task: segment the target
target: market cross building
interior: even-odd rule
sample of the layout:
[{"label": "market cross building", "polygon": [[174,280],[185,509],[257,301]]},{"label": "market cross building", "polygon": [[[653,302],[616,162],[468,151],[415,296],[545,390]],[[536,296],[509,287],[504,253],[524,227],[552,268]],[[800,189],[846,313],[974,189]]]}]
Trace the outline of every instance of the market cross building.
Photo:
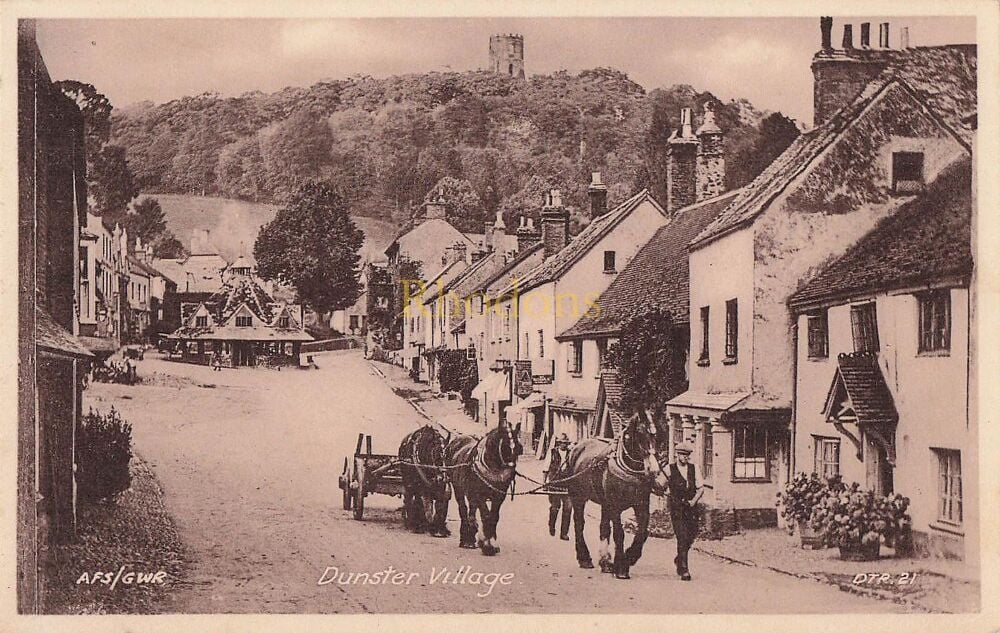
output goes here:
[{"label": "market cross building", "polygon": [[299,365],[301,343],[314,340],[303,328],[302,306],[275,301],[250,274],[234,273],[220,290],[199,303],[181,303],[182,325],[167,337],[174,345],[171,356],[183,361],[207,364],[216,356],[223,366],[288,365]]}]

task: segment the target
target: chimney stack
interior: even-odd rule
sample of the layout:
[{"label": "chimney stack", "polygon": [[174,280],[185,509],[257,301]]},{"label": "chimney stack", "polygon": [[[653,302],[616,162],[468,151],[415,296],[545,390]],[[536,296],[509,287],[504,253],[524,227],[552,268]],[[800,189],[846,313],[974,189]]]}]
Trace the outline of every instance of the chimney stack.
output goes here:
[{"label": "chimney stack", "polygon": [[910,47],[909,40],[909,34],[908,27],[902,27],[900,31],[900,47],[903,49],[907,49]]},{"label": "chimney stack", "polygon": [[537,241],[539,237],[535,227],[533,219],[522,215],[520,218],[520,224],[516,232],[518,252],[522,252],[528,248]]},{"label": "chimney stack", "polygon": [[546,259],[558,252],[567,245],[569,238],[569,232],[568,228],[569,220],[568,212],[562,207],[560,190],[551,190],[546,196],[546,201],[541,213],[542,231],[542,239],[544,247],[544,254]]},{"label": "chimney stack", "polygon": [[842,48],[846,50],[853,49],[853,24],[845,24],[843,28],[843,33]]},{"label": "chimney stack", "polygon": [[861,48],[870,48],[870,26],[871,26],[869,22],[861,23],[860,38],[860,44]]},{"label": "chimney stack", "polygon": [[720,195],[725,189],[725,175],[724,140],[722,130],[718,126],[715,119],[713,102],[705,101],[703,121],[696,133],[698,141],[696,172],[696,200],[700,201]]},{"label": "chimney stack", "polygon": [[439,190],[436,196],[426,203],[425,204],[425,213],[424,220],[439,219],[446,220],[446,201],[443,194],[443,191]]},{"label": "chimney stack", "polygon": [[825,52],[831,51],[833,47],[832,44],[832,31],[833,19],[829,16],[824,16],[820,18],[821,38],[821,50]]},{"label": "chimney stack", "polygon": [[608,192],[607,187],[602,181],[600,172],[592,172],[592,181],[588,188],[588,196],[590,201],[591,211],[591,218],[596,219],[604,215],[608,211],[607,204],[607,196]]},{"label": "chimney stack", "polygon": [[697,201],[697,157],[699,145],[698,139],[691,130],[691,108],[683,108],[681,112],[681,124],[679,129],[674,131],[669,138],[667,186],[667,211],[671,213],[678,209],[691,205]]}]

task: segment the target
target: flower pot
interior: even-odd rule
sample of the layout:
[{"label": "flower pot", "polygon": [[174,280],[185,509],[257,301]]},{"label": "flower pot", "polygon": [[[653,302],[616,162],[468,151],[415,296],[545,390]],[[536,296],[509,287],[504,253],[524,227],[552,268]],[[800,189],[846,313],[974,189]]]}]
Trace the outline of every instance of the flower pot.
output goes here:
[{"label": "flower pot", "polygon": [[849,545],[839,545],[841,559],[851,561],[870,561],[879,559],[880,541],[876,541],[867,544],[853,543]]},{"label": "flower pot", "polygon": [[824,547],[821,534],[810,526],[809,522],[804,520],[800,520],[797,525],[801,543],[801,548],[806,549],[819,549]]}]

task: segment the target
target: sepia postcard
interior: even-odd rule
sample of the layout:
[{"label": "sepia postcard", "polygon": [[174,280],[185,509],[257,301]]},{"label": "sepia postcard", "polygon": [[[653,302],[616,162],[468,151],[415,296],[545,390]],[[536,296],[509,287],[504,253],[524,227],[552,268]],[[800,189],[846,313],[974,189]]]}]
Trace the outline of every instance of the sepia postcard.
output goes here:
[{"label": "sepia postcard", "polygon": [[996,608],[998,491],[991,369],[996,365],[997,249],[997,3],[949,4],[513,5],[346,5],[8,3],[3,11],[4,204],[8,283],[5,288],[9,420],[4,448],[4,626],[12,630],[423,629],[592,626],[693,627],[763,630],[1000,630]]}]

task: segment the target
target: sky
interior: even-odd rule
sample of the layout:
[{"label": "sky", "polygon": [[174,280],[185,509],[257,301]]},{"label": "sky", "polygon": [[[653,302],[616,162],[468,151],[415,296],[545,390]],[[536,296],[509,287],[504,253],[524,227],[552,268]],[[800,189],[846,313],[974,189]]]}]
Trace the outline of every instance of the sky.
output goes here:
[{"label": "sky", "polygon": [[[514,32],[524,35],[526,74],[544,74],[563,69],[573,72],[605,65],[621,70],[648,90],[684,82],[725,100],[744,96],[760,109],[782,112],[808,126],[812,120],[812,75],[808,64],[821,43],[818,18],[655,18],[442,18],[268,19],[63,19],[38,21],[38,42],[53,80],[72,79],[94,84],[117,108],[145,100],[160,103],[209,91],[228,97],[254,90],[266,92],[359,74],[381,77],[398,74],[486,68],[490,34]],[[956,17],[891,17],[835,18],[832,40],[839,48],[843,23],[853,23],[856,45],[862,20],[872,22],[872,36],[877,44],[878,22],[891,23],[891,47],[899,47],[900,27],[908,27],[911,46],[975,43],[975,19]]]}]

